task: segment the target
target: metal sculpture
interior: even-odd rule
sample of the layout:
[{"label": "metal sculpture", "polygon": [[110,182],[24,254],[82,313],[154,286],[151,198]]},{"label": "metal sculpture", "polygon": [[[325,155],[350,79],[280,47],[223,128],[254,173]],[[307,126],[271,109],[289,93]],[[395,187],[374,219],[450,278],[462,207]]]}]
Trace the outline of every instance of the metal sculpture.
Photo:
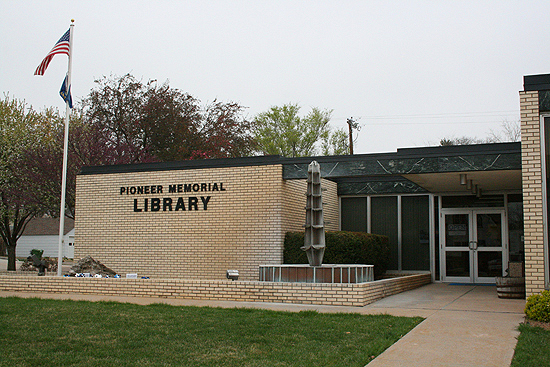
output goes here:
[{"label": "metal sculpture", "polygon": [[325,238],[322,199],[322,193],[320,175],[320,166],[317,161],[312,161],[308,167],[306,217],[304,246],[300,248],[306,252],[308,260],[310,266],[321,266],[325,249]]}]

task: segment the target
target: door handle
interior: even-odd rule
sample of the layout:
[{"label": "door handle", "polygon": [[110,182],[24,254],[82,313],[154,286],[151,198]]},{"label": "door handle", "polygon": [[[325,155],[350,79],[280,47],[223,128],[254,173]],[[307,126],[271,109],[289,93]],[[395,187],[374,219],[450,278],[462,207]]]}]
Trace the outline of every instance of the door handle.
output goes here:
[{"label": "door handle", "polygon": [[470,241],[469,244],[469,249],[472,250],[477,250],[477,241]]}]

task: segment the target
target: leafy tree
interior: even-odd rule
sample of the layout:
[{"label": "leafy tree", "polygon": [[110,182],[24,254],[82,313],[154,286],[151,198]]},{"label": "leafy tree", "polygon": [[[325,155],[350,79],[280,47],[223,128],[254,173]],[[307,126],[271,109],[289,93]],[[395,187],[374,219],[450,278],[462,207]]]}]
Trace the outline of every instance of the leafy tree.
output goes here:
[{"label": "leafy tree", "polygon": [[192,158],[196,158],[197,154],[201,154],[206,157],[213,158],[240,157],[252,155],[255,150],[256,144],[251,134],[252,124],[242,116],[244,109],[245,108],[234,102],[224,103],[216,100],[204,108],[199,130],[199,134],[201,138],[201,143],[198,148],[194,151]]},{"label": "leafy tree", "polygon": [[323,138],[322,155],[343,155],[350,154],[349,139],[348,134],[344,128],[333,131],[330,135]]},{"label": "leafy tree", "polygon": [[114,148],[119,157],[134,163],[152,159],[166,161],[206,158],[235,157],[249,154],[252,150],[252,140],[250,134],[250,123],[242,115],[244,108],[236,103],[224,103],[216,101],[202,108],[199,100],[186,93],[170,87],[168,83],[158,84],[155,80],[144,84],[129,74],[120,77],[103,78],[96,81],[97,86],[83,102],[83,119],[89,124],[105,132],[109,138],[108,145]]},{"label": "leafy tree", "polygon": [[90,92],[89,96],[82,101],[82,109],[83,117],[87,123],[105,134],[107,138],[106,144],[111,148],[120,161],[135,163],[140,162],[148,156],[145,143],[146,133],[143,129],[142,124],[143,106],[147,88],[132,76],[128,74],[122,77],[114,79],[103,78],[95,81],[99,87]]},{"label": "leafy tree", "polygon": [[15,253],[17,241],[23,232],[27,224],[33,216],[40,212],[40,207],[27,200],[28,194],[38,189],[18,165],[25,150],[37,148],[51,137],[47,115],[37,113],[23,102],[5,96],[0,102],[0,236],[7,249],[8,257],[8,270],[15,270]]},{"label": "leafy tree", "polygon": [[462,136],[464,137],[452,138],[442,138],[440,141],[440,146],[466,145],[480,144],[487,143],[485,142],[487,141],[473,137]]},{"label": "leafy tree", "polygon": [[143,86],[142,104],[139,108],[140,120],[136,122],[141,129],[143,148],[153,156],[162,161],[173,161],[188,158],[199,145],[200,138],[196,121],[200,120],[200,107],[198,101],[190,95],[171,88],[166,84],[159,86],[151,81],[147,86]]},{"label": "leafy tree", "polygon": [[282,106],[273,106],[268,111],[258,114],[255,118],[255,124],[253,133],[260,152],[267,155],[281,155],[287,157],[311,156],[319,154],[319,149],[318,145],[325,139],[330,141],[330,131],[329,124],[332,111],[328,110],[323,111],[317,108],[313,108],[304,118],[299,116],[300,107],[296,104],[286,104]]}]

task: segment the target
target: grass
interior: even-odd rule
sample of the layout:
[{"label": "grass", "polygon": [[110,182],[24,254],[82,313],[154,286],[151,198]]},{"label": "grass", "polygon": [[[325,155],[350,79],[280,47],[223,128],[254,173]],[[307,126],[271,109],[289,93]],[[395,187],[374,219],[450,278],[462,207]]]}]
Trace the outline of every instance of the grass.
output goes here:
[{"label": "grass", "polygon": [[0,366],[172,366],[331,366],[362,367],[421,322],[422,318],[408,318],[385,315],[321,314],[314,311],[304,311],[296,313],[248,309],[233,309],[186,307],[157,304],[147,306],[110,302],[95,302],[14,298],[0,298],[0,344],[2,348]]},{"label": "grass", "polygon": [[520,333],[511,366],[514,367],[526,367],[537,366],[535,367],[548,366],[550,359],[550,330],[546,330],[540,327],[521,324],[519,328]]}]

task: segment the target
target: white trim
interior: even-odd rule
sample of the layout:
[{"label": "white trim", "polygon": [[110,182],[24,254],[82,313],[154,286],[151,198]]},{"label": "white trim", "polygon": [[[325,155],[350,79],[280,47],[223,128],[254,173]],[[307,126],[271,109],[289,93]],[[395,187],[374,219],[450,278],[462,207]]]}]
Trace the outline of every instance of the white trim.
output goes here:
[{"label": "white trim", "polygon": [[546,114],[541,114],[539,127],[540,135],[541,168],[542,197],[543,235],[543,254],[544,258],[543,261],[544,267],[545,289],[550,288],[550,280],[548,258],[548,218],[547,213],[548,207],[547,200],[548,196],[547,189],[547,182],[546,177],[547,177],[546,146],[546,140],[545,119],[548,118],[550,119],[550,115]]},{"label": "white trim", "polygon": [[402,236],[403,238],[402,231],[402,220],[403,222],[402,213],[402,195],[397,195],[397,237],[398,259],[398,271],[402,271],[402,262],[403,258],[402,251],[402,243],[403,245]]},{"label": "white trim", "polygon": [[[501,276],[503,276],[509,259],[508,234],[507,217],[505,208],[445,208],[441,210],[440,233],[441,242],[440,261],[441,280],[444,282],[460,282],[481,283],[492,282],[492,277],[478,277],[478,268],[479,264],[478,260],[479,252],[492,251],[497,251],[501,252],[502,268],[502,272]],[[501,226],[501,234],[502,246],[498,248],[493,248],[469,249],[460,247],[458,248],[447,248],[445,241],[445,230],[446,232],[445,219],[445,215],[468,215],[469,237],[469,241],[477,240],[478,236],[476,223],[478,214],[500,214]],[[469,254],[470,273],[469,277],[447,277],[446,272],[446,251],[467,251]]]},{"label": "white trim", "polygon": [[435,282],[435,215],[434,211],[435,207],[434,202],[435,198],[435,194],[429,194],[429,238],[430,244],[429,248],[430,258],[430,269],[432,280],[432,282]]}]

